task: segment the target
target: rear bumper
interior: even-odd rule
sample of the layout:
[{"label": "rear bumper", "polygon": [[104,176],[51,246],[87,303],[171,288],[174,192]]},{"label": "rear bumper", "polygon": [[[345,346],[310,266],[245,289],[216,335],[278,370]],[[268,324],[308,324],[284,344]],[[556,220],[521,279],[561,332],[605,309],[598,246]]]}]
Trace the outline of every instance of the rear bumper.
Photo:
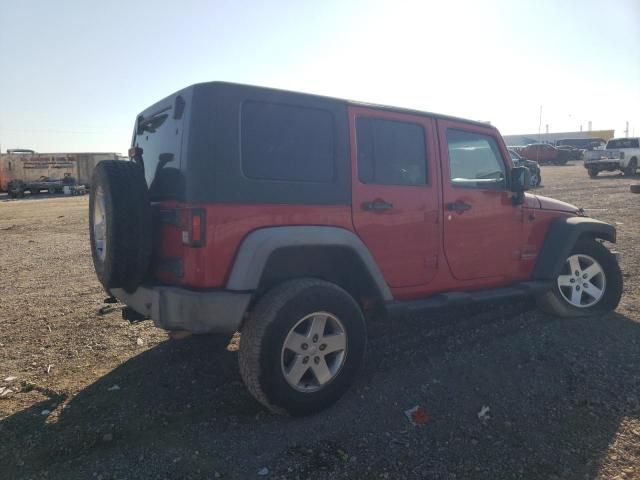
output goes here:
[{"label": "rear bumper", "polygon": [[620,160],[610,159],[608,160],[595,160],[585,161],[584,164],[585,168],[590,169],[588,168],[599,169],[616,169],[621,168]]},{"label": "rear bumper", "polygon": [[211,333],[220,333],[231,334],[238,330],[251,298],[251,294],[226,291],[200,292],[173,287],[161,286],[147,287],[142,285],[133,293],[128,293],[121,289],[112,289],[111,293],[120,301],[139,313],[153,319],[155,326],[167,330],[183,330],[198,334]]}]

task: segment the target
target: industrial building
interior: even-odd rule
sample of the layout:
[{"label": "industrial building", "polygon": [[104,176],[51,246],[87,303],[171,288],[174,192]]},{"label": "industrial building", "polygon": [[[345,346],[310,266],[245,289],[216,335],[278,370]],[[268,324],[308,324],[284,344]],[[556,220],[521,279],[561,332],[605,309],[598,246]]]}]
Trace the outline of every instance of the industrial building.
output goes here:
[{"label": "industrial building", "polygon": [[52,179],[62,179],[66,173],[77,179],[78,183],[89,186],[93,171],[97,163],[103,160],[123,159],[119,154],[111,152],[55,153],[39,153],[29,150],[9,150],[4,154],[0,154],[0,191],[6,191],[8,183],[13,180],[20,180],[24,182],[34,181],[44,177]]},{"label": "industrial building", "polygon": [[576,131],[572,132],[544,133],[521,134],[513,135],[504,135],[503,137],[506,145],[515,146],[526,145],[534,143],[547,143],[555,145],[558,140],[565,139],[602,139],[606,141],[614,137],[614,129],[609,130]]}]

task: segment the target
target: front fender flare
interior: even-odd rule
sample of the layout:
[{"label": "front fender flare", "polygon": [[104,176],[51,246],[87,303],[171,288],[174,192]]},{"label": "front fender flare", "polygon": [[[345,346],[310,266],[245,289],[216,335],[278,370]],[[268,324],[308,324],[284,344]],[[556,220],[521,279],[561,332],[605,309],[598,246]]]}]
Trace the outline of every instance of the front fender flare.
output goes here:
[{"label": "front fender flare", "polygon": [[562,217],[554,219],[549,228],[532,274],[533,280],[554,280],[560,273],[563,265],[580,237],[585,235],[615,243],[616,239],[616,230],[612,225],[598,220],[584,217]]},{"label": "front fender flare", "polygon": [[290,247],[343,247],[348,249],[356,255],[366,268],[382,300],[387,301],[394,300],[391,292],[382,274],[368,249],[356,234],[343,228],[324,226],[284,226],[282,227],[271,227],[255,230],[245,237],[240,246],[226,286],[227,290],[238,291],[250,291],[258,288],[261,277],[270,256],[278,249]]}]

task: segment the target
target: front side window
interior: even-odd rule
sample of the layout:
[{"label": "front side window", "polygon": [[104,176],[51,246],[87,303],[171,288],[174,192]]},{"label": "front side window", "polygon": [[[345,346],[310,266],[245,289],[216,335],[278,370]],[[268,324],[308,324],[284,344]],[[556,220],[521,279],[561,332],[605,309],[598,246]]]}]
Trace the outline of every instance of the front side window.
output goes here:
[{"label": "front side window", "polygon": [[425,145],[425,135],[423,127],[419,124],[375,118],[358,118],[356,124],[357,145],[358,153],[358,177],[361,182],[367,184],[402,185],[412,186],[425,185],[427,181],[427,163]]},{"label": "front side window", "polygon": [[478,188],[482,189],[501,190],[506,187],[506,169],[498,146],[494,138],[487,135],[459,130],[449,129],[447,133],[447,137],[449,157],[450,177],[453,187]]},{"label": "front side window", "polygon": [[250,178],[258,179],[305,182],[332,182],[335,176],[334,127],[332,114],[327,110],[261,102],[245,102],[242,108],[241,132],[242,168],[245,175]]}]

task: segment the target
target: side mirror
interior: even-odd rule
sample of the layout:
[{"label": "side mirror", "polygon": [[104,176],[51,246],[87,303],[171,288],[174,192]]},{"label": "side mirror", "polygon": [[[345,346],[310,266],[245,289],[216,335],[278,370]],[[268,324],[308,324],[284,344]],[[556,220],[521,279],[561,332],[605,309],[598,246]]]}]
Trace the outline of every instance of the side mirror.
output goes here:
[{"label": "side mirror", "polygon": [[530,185],[531,175],[529,169],[523,166],[515,167],[511,170],[511,191],[515,193],[513,200],[513,205],[519,205],[525,202],[524,192],[529,189]]},{"label": "side mirror", "polygon": [[530,179],[531,175],[529,169],[523,166],[512,167],[511,174],[511,191],[515,193],[521,193],[529,189],[530,185]]}]

